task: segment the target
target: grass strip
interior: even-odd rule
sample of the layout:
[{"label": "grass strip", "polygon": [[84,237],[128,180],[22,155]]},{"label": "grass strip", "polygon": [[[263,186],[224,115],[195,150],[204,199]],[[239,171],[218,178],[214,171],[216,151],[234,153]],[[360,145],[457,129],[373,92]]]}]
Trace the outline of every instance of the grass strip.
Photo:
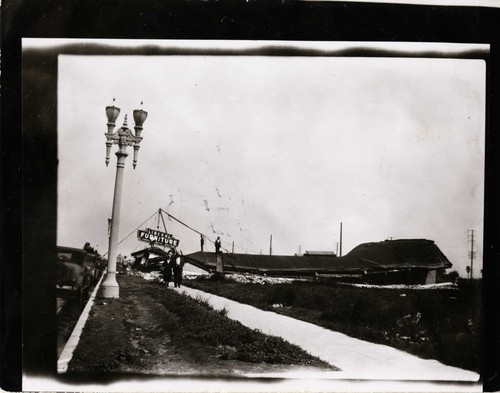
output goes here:
[{"label": "grass strip", "polygon": [[159,283],[148,282],[140,277],[130,276],[117,276],[120,287],[120,299],[104,299],[98,295],[68,369],[69,373],[101,374],[130,372],[145,373],[165,373],[170,370],[174,373],[180,370],[184,372],[205,373],[216,370],[219,374],[231,369],[231,362],[262,363],[273,365],[284,365],[307,366],[331,370],[336,368],[281,338],[265,335],[259,331],[250,329],[226,316],[224,310],[216,311],[205,301],[201,299],[196,300],[167,288]]},{"label": "grass strip", "polygon": [[316,357],[312,356],[298,346],[289,343],[281,338],[264,334],[257,330],[250,329],[238,322],[227,318],[225,310],[215,311],[204,299],[193,299],[172,291],[166,291],[159,285],[151,286],[151,295],[179,318],[179,325],[183,328],[178,332],[184,338],[193,339],[203,344],[216,348],[221,359],[236,359],[244,362],[295,365],[320,367],[324,368],[335,369],[325,362]]}]

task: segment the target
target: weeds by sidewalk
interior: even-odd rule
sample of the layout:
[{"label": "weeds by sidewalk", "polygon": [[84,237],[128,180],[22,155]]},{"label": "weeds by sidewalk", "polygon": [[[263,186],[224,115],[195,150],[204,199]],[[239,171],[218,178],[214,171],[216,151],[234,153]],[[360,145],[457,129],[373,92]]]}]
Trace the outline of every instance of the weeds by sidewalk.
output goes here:
[{"label": "weeds by sidewalk", "polygon": [[427,290],[359,288],[337,285],[333,280],[324,280],[267,285],[242,283],[227,279],[219,282],[208,279],[202,278],[186,282],[188,286],[260,308],[299,319],[367,341],[392,346],[424,358],[436,359],[446,364],[479,372],[481,352],[481,301],[479,284],[472,285],[464,281],[458,290],[441,289]]}]

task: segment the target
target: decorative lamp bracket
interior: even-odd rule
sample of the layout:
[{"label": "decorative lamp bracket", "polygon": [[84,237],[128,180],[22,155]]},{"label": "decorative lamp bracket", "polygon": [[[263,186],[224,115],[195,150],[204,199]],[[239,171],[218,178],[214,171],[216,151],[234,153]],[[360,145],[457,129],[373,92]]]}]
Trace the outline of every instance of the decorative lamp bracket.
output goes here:
[{"label": "decorative lamp bracket", "polygon": [[119,147],[117,154],[127,155],[126,150],[127,146],[133,146],[134,150],[134,154],[133,167],[136,168],[138,151],[140,148],[139,144],[142,140],[141,133],[143,129],[142,126],[147,116],[147,112],[140,110],[134,110],[134,116],[135,124],[134,128],[135,134],[132,130],[128,128],[127,119],[127,115],[125,115],[123,126],[115,131],[115,122],[119,114],[120,109],[113,106],[111,107],[106,107],[106,112],[108,119],[107,127],[109,131],[105,133],[106,141],[106,166],[109,166],[111,146],[116,143]]}]

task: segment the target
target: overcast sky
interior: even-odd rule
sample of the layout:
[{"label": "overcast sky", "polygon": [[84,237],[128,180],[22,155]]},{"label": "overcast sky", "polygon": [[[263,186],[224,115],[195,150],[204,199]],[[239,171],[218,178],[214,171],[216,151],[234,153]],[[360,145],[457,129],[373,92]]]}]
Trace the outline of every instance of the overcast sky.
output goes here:
[{"label": "overcast sky", "polygon": [[[124,175],[120,238],[133,234],[120,244],[118,252],[127,255],[147,245],[138,241],[135,229],[160,207],[212,239],[219,235],[229,251],[234,240],[235,252],[269,253],[269,237],[273,235],[273,254],[291,255],[301,250],[335,250],[339,237],[339,225],[343,222],[343,254],[361,243],[395,238],[424,238],[433,240],[463,276],[468,262],[467,230],[476,230],[477,272],[481,269],[484,185],[485,99],[485,64],[482,60],[405,58],[193,56],[60,56],[58,86],[58,245],[81,247],[87,240],[103,254],[108,251],[107,220],[111,213],[116,161],[113,148],[110,165],[105,167],[106,106],[114,103],[122,110],[116,126],[122,126],[124,115],[129,114],[129,128],[133,127],[132,112],[143,101],[143,109],[149,112],[144,128],[137,168],[132,170],[132,151],[130,147]],[[167,230],[180,240],[180,249],[186,254],[199,250],[199,236],[174,221],[166,220]],[[157,228],[152,219],[140,228]]]}]

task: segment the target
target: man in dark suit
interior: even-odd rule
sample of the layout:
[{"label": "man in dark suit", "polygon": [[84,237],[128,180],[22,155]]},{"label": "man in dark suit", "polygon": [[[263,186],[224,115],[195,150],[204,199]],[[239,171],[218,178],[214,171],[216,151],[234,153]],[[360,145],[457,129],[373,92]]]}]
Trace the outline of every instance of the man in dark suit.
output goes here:
[{"label": "man in dark suit", "polygon": [[215,251],[218,256],[220,253],[221,244],[220,237],[217,237],[217,238],[214,244],[215,244]]},{"label": "man in dark suit", "polygon": [[174,258],[175,255],[174,252],[169,252],[167,256],[167,259],[164,260],[163,265],[163,275],[165,283],[167,287],[169,286],[169,282],[172,281],[172,270]]}]

